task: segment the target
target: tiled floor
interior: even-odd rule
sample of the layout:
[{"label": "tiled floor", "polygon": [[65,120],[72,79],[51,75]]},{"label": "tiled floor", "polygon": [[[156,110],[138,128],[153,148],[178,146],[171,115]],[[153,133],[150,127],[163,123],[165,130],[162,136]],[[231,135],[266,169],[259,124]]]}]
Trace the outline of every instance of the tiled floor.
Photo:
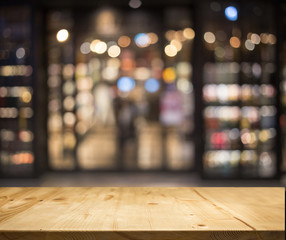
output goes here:
[{"label": "tiled floor", "polygon": [[215,187],[213,186],[229,187],[233,186],[238,187],[277,187],[286,186],[286,176],[281,180],[206,180],[202,180],[196,173],[128,173],[120,172],[122,173],[98,172],[79,172],[75,173],[46,173],[43,177],[35,179],[0,179],[0,187],[46,187],[61,186],[68,187],[77,186],[79,187],[90,186],[160,186],[165,187],[169,186],[180,187],[194,186],[203,187]]}]

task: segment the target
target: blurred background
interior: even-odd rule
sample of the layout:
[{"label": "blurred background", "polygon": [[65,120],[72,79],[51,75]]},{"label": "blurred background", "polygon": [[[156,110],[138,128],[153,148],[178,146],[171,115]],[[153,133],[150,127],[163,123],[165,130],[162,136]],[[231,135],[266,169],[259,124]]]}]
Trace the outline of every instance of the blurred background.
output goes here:
[{"label": "blurred background", "polygon": [[80,1],[72,0],[3,1],[0,6],[0,186],[142,186],[286,186],[286,4],[281,1],[266,1],[178,0],[174,1],[128,0],[116,1],[84,0]]}]

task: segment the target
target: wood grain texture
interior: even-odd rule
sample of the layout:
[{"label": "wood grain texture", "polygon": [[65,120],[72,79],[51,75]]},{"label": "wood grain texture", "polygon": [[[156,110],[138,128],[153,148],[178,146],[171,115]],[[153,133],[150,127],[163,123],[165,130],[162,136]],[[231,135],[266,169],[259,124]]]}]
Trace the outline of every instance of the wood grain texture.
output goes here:
[{"label": "wood grain texture", "polygon": [[0,188],[0,240],[10,239],[33,240],[39,239],[52,240],[62,239],[67,240],[72,239],[87,240],[91,239],[102,240],[191,240],[224,240],[228,239],[239,240],[280,240],[285,239],[285,188],[115,188]]}]

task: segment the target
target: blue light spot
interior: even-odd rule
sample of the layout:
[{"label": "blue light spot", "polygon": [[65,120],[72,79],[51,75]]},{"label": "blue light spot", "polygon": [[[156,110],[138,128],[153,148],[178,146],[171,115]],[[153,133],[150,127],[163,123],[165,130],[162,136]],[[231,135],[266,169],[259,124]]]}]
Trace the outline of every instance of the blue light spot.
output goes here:
[{"label": "blue light spot", "polygon": [[228,20],[232,21],[236,21],[238,17],[238,13],[236,8],[234,6],[230,6],[226,8],[225,11],[225,15]]},{"label": "blue light spot", "polygon": [[150,39],[148,35],[144,33],[140,33],[136,35],[134,39],[137,46],[141,47],[145,47],[149,45],[150,41]]},{"label": "blue light spot", "polygon": [[148,79],[145,83],[145,88],[148,92],[153,93],[157,91],[158,91],[159,87],[160,89],[160,84],[158,80],[153,78]]},{"label": "blue light spot", "polygon": [[132,90],[135,86],[135,82],[134,79],[133,79],[129,77],[122,77],[118,79],[117,85],[120,91],[124,92],[128,92]]}]

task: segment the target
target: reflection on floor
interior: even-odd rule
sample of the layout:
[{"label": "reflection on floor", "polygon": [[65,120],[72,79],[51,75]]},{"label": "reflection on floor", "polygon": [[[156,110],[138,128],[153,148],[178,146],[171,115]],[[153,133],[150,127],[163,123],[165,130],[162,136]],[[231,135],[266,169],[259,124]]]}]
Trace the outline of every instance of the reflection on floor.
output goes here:
[{"label": "reflection on floor", "polygon": [[279,187],[286,186],[286,179],[282,177],[282,181],[276,180],[227,180],[229,181],[221,180],[202,180],[198,174],[192,173],[141,173],[129,173],[123,172],[119,173],[103,172],[88,172],[66,173],[48,173],[41,178],[33,179],[0,179],[0,187],[53,187],[57,186],[64,187],[70,187],[74,186],[79,187],[89,187],[93,186],[97,187],[112,186],[129,186],[133,187],[138,186],[147,186],[170,187],[216,187],[214,186],[223,187]]}]

